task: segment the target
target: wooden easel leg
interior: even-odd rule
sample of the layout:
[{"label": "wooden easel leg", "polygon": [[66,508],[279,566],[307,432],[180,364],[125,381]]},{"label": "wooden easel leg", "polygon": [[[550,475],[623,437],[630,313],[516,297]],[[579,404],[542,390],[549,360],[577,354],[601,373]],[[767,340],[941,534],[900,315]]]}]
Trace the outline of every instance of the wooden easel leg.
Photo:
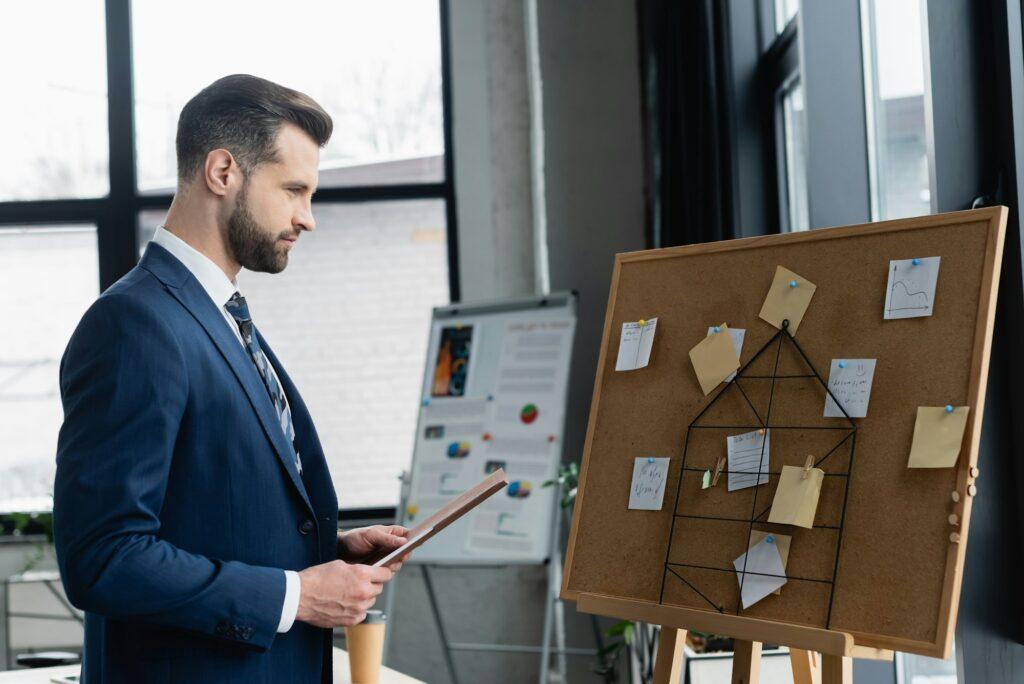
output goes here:
[{"label": "wooden easel leg", "polygon": [[653,684],[679,684],[685,657],[684,652],[687,630],[662,627],[654,665]]},{"label": "wooden easel leg", "polygon": [[734,644],[734,653],[732,679],[732,684],[757,684],[759,680],[760,665],[762,646],[761,642],[744,641],[736,640]]},{"label": "wooden easel leg", "polygon": [[818,655],[816,652],[793,648],[789,648],[794,684],[821,684],[821,670],[819,666]]},{"label": "wooden easel leg", "polygon": [[822,654],[822,684],[852,684],[853,681],[852,670],[853,661],[851,657],[846,657]]}]

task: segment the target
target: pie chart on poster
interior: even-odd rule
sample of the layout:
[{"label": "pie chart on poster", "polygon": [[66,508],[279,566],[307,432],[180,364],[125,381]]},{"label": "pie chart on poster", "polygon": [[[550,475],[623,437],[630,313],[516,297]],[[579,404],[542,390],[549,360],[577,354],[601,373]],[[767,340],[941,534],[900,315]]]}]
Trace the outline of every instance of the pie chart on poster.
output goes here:
[{"label": "pie chart on poster", "polygon": [[450,458],[459,458],[459,459],[467,457],[470,453],[471,449],[469,443],[465,441],[453,442],[448,445],[446,454]]},{"label": "pie chart on poster", "polygon": [[536,420],[539,414],[537,407],[533,403],[525,405],[521,410],[520,419],[525,424],[531,424]]}]

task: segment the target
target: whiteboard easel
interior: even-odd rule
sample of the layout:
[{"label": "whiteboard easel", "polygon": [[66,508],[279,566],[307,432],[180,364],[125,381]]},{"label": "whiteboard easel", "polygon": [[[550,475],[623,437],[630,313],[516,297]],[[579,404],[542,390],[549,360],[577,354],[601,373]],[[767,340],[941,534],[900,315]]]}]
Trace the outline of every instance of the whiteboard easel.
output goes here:
[{"label": "whiteboard easel", "polygon": [[[406,526],[432,513],[431,507],[420,507],[431,478],[446,474],[437,453],[455,445],[454,452],[469,451],[464,463],[487,467],[484,455],[502,452],[501,439],[530,439],[530,430],[536,425],[542,446],[528,473],[518,471],[513,461],[505,466],[512,481],[529,482],[529,494],[516,502],[531,506],[529,545],[483,551],[472,549],[473,512],[417,551],[409,562],[420,566],[452,682],[458,681],[451,652],[462,650],[540,653],[540,681],[548,682],[550,653],[559,654],[558,670],[564,678],[566,653],[584,650],[565,648],[564,615],[558,593],[561,582],[562,559],[559,548],[560,494],[557,487],[541,487],[544,481],[555,479],[561,461],[569,369],[577,309],[575,293],[560,292],[549,295],[435,308],[432,320],[414,453],[409,477],[403,478],[402,493],[397,519]],[[539,564],[548,562],[542,645],[525,645],[452,643],[447,636],[429,572],[432,566],[499,566],[511,564]],[[510,342],[523,341],[526,327],[556,325],[552,330],[568,338],[563,340],[553,378],[532,377],[528,364],[511,369],[507,366]],[[463,395],[455,398],[434,396],[439,354],[447,332],[457,328],[449,337],[471,337]],[[456,424],[471,424],[460,408],[483,399],[487,408],[478,440],[470,431],[462,430],[453,435],[440,416],[455,416]],[[523,391],[533,379],[554,383],[555,390],[541,393],[544,403],[534,402]],[[519,373],[521,383],[502,382],[501,369]],[[509,408],[520,410],[519,424],[510,420]],[[387,597],[387,611],[392,611],[394,590]],[[478,468],[468,468],[474,477],[485,473]],[[534,403],[537,417],[525,409]],[[556,646],[550,646],[553,632]],[[535,329],[543,337],[543,328]]]}]

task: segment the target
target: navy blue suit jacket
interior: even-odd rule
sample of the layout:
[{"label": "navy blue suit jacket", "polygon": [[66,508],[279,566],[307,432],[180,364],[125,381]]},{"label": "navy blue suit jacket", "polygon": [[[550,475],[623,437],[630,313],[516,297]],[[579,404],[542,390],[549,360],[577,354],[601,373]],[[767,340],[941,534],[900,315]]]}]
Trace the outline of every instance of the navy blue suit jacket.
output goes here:
[{"label": "navy blue suit jacket", "polygon": [[66,348],[59,375],[65,419],[59,435],[54,501],[54,535],[63,584],[71,602],[86,612],[83,682],[329,682],[331,678],[331,633],[297,621],[288,633],[277,634],[285,590],[284,569],[298,570],[336,558],[337,500],[315,428],[300,395],[264,339],[258,340],[276,371],[290,403],[304,473],[298,473],[268,393],[249,356],[210,297],[187,268],[161,246],[151,243],[138,266],[103,293],[84,315]]}]

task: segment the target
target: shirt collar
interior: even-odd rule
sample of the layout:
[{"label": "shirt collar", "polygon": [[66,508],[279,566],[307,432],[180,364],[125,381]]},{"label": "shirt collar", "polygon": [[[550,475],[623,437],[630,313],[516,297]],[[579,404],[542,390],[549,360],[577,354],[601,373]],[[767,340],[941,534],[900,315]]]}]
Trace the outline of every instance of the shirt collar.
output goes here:
[{"label": "shirt collar", "polygon": [[237,287],[213,261],[162,226],[158,226],[154,235],[152,241],[164,248],[179,260],[193,274],[212,300],[219,308],[224,306],[237,291]]}]

